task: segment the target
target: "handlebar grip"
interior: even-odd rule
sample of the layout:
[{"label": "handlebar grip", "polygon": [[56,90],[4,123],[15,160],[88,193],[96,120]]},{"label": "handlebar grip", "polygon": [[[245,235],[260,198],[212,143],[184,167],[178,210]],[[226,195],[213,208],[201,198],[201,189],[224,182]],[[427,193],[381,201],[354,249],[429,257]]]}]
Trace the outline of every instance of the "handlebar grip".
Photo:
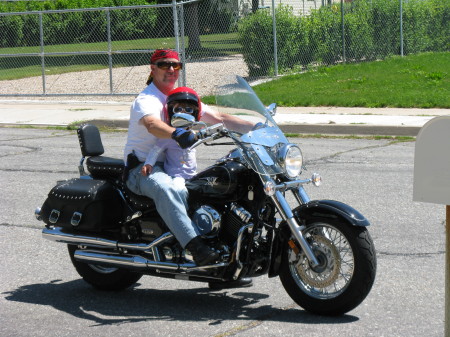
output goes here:
[{"label": "handlebar grip", "polygon": [[202,128],[199,132],[198,130],[197,136],[199,139],[203,139],[217,133],[221,132],[224,128],[223,124],[221,123],[219,123],[203,129]]}]

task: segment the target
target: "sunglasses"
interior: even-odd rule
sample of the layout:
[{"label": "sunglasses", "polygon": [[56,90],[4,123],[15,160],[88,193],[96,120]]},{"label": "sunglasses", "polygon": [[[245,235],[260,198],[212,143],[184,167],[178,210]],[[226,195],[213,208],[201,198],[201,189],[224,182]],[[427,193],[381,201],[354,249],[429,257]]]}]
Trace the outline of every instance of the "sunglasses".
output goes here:
[{"label": "sunglasses", "polygon": [[178,106],[173,109],[174,113],[182,113],[180,112],[184,111],[189,114],[192,114],[195,110],[194,108],[190,107],[189,106],[185,107]]},{"label": "sunglasses", "polygon": [[174,70],[178,70],[182,69],[183,64],[180,62],[170,62],[163,61],[155,63],[157,67],[164,70],[168,70],[171,67],[173,67]]}]

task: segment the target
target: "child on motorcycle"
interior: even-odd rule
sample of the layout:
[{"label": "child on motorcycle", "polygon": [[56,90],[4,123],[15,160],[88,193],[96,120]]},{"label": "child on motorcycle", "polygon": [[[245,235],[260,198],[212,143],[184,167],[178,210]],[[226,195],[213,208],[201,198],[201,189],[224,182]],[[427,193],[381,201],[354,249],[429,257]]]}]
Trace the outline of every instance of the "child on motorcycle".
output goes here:
[{"label": "child on motorcycle", "polygon": [[[184,188],[184,179],[188,179],[192,177],[196,174],[197,164],[196,160],[195,149],[190,150],[181,148],[174,139],[159,139],[153,151],[149,153],[141,170],[142,175],[149,175],[152,171],[153,167],[160,158],[160,162],[164,157],[164,169],[167,174],[177,180],[177,186],[180,182]],[[198,95],[193,89],[186,87],[180,87],[171,91],[167,98],[165,108],[165,116],[169,125],[171,125],[171,119],[174,113],[182,112],[193,115],[197,122],[201,117],[202,113],[200,100]]]},{"label": "child on motorcycle", "polygon": [[[141,169],[141,174],[145,176],[150,174],[157,162],[164,161],[164,170],[169,176],[173,178],[174,185],[181,190],[185,188],[185,180],[193,177],[196,173],[197,165],[195,153],[195,149],[191,150],[181,148],[179,144],[173,139],[158,139],[153,150],[148,154],[145,162]],[[180,87],[169,92],[166,101],[164,114],[169,125],[171,125],[171,119],[174,114],[182,112],[193,115],[198,122],[202,115],[201,103],[198,95],[193,89],[186,87]],[[205,264],[201,261],[197,260],[196,256],[207,256],[208,260],[212,261],[218,259],[219,255],[216,251],[210,250],[203,242],[199,235],[189,242],[186,248],[194,253],[194,261],[198,264]],[[251,285],[251,278],[250,281],[244,280]]]}]

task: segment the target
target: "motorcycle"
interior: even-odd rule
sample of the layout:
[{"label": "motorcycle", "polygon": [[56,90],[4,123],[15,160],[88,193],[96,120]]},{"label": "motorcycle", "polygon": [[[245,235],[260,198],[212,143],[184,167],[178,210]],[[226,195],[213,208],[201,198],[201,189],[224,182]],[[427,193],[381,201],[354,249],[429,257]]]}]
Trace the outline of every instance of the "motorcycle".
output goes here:
[{"label": "motorcycle", "polygon": [[[144,275],[205,282],[236,280],[240,278],[261,276],[278,277],[289,296],[303,309],[319,315],[341,315],[355,308],[366,298],[374,282],[376,273],[376,256],[373,242],[367,229],[369,222],[362,214],[350,206],[335,200],[310,200],[305,190],[306,184],[321,185],[320,174],[313,174],[311,178],[300,178],[304,166],[301,148],[289,142],[274,120],[276,104],[265,107],[247,82],[239,76],[234,76],[230,81],[218,87],[216,99],[217,109],[230,112],[256,125],[249,132],[240,132],[223,123],[207,126],[182,113],[173,115],[172,125],[178,127],[197,127],[198,140],[192,147],[221,144],[219,138],[235,148],[185,183],[189,193],[189,214],[210,246],[221,254],[217,262],[204,266],[197,266],[188,250],[182,248],[156,211],[153,200],[131,193],[123,182],[124,160],[103,156],[104,150],[98,129],[93,125],[81,125],[77,130],[82,156],[79,166],[80,177],[58,182],[51,190],[42,206],[35,211],[36,218],[46,223],[41,235],[46,239],[67,244],[71,261],[81,277],[94,287],[105,290],[120,290],[132,286]],[[288,202],[288,194],[298,204],[292,209]]]}]

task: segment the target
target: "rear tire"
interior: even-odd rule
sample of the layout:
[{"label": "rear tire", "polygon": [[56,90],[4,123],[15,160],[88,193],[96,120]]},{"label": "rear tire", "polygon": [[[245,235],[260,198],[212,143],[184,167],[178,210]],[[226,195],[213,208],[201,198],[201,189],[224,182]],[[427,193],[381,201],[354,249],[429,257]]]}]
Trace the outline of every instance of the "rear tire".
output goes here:
[{"label": "rear tire", "polygon": [[283,252],[283,259],[280,271],[280,279],[289,296],[300,306],[311,313],[332,316],[341,315],[355,308],[363,301],[370,291],[375,279],[376,269],[376,256],[373,242],[366,228],[351,225],[341,219],[316,218],[306,224],[306,228],[303,232],[305,237],[311,246],[320,263],[317,268],[312,268],[301,249],[296,248],[292,249],[286,242]]},{"label": "rear tire", "polygon": [[125,289],[135,284],[144,275],[142,274],[118,268],[110,267],[106,267],[98,265],[84,263],[76,260],[74,257],[75,250],[80,249],[77,245],[68,245],[68,250],[72,263],[80,276],[88,283],[99,290],[116,291]]}]

